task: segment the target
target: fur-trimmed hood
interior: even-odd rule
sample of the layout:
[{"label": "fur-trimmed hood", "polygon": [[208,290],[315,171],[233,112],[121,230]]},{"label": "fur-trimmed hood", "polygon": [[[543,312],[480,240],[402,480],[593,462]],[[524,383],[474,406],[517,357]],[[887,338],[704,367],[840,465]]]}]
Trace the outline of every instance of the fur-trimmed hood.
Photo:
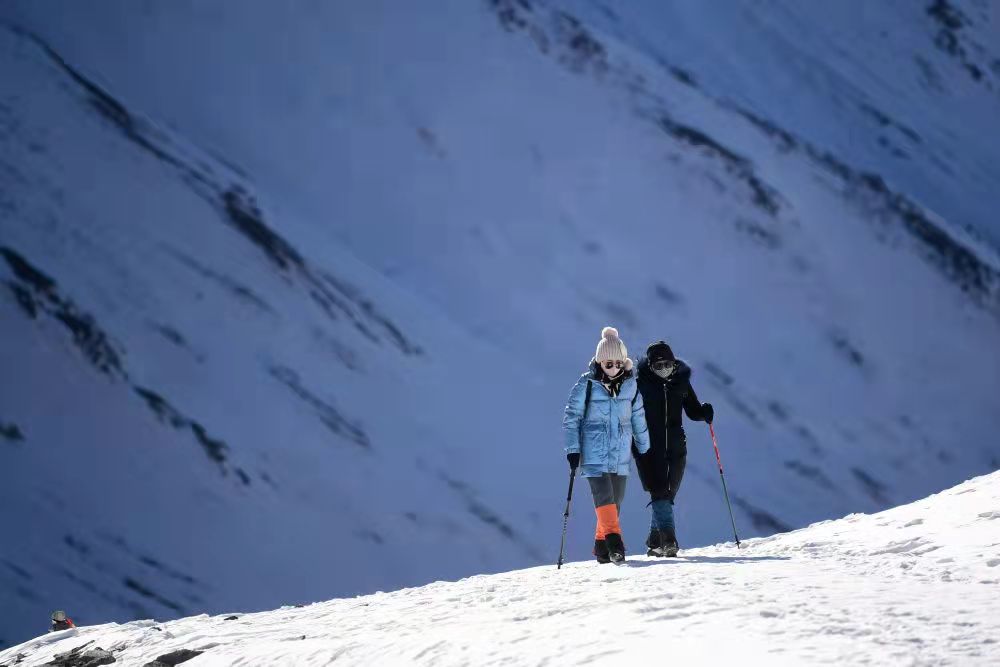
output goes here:
[{"label": "fur-trimmed hood", "polygon": [[675,386],[684,384],[689,382],[692,374],[691,368],[682,359],[674,359],[676,365],[674,371],[666,378],[662,378],[654,372],[650,367],[648,358],[644,355],[639,361],[637,365],[637,372],[643,381],[656,382],[670,386]]}]

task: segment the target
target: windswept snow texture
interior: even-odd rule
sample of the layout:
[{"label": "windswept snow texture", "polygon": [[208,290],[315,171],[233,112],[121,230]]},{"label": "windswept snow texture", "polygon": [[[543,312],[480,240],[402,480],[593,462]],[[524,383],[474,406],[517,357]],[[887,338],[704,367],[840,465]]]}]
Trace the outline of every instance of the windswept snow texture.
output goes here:
[{"label": "windswept snow texture", "polygon": [[872,515],[855,514],[786,534],[749,540],[738,551],[733,543],[683,551],[677,559],[632,557],[623,565],[571,562],[558,571],[553,565],[396,591],[253,614],[202,615],[159,624],[151,621],[100,625],[43,637],[0,653],[0,665],[11,665],[19,653],[33,665],[82,646],[109,651],[123,667],[142,665],[161,655],[201,652],[191,666],[340,665],[408,664],[413,665],[659,664],[668,651],[671,664],[698,666],[732,663],[750,665],[996,665],[1000,655],[1000,473],[993,473],[913,504]]},{"label": "windswept snow texture", "polygon": [[[0,4],[0,521],[0,647],[37,634],[60,607],[83,624],[269,608],[556,562],[567,473],[560,429],[565,397],[592,355],[602,326],[617,326],[633,357],[661,337],[691,364],[699,397],[715,405],[722,458],[741,537],[761,536],[853,512],[882,510],[1000,467],[1000,269],[995,195],[1000,182],[1000,31],[997,15],[975,0],[802,3],[796,1],[683,3],[512,0],[287,4],[270,2],[8,0]],[[682,547],[726,540],[730,525],[706,428],[688,429],[689,467],[676,509]],[[579,485],[566,548],[572,560],[590,554],[593,518],[585,485]],[[622,514],[626,543],[636,552],[649,526],[645,498],[633,477]]]}]

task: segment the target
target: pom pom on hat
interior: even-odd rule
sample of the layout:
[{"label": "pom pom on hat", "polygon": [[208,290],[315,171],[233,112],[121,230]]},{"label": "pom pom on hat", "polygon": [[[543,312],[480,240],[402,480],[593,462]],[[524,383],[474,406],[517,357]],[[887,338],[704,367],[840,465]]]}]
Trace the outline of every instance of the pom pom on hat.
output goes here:
[{"label": "pom pom on hat", "polygon": [[599,363],[606,361],[621,361],[627,364],[626,369],[630,368],[631,364],[627,354],[627,349],[623,341],[619,338],[618,331],[613,327],[607,326],[602,329],[601,335],[602,337],[597,346],[595,356],[595,360]]}]

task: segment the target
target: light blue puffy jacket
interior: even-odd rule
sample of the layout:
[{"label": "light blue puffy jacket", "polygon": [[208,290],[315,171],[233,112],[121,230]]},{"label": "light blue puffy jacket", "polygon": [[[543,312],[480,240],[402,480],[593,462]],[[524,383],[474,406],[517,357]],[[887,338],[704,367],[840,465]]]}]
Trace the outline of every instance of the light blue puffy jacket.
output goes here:
[{"label": "light blue puffy jacket", "polygon": [[[572,389],[565,410],[563,422],[566,453],[581,452],[581,473],[586,477],[596,477],[608,472],[626,476],[629,472],[633,439],[640,454],[645,453],[650,447],[642,398],[638,391],[634,371],[629,371],[616,397],[612,397],[607,389],[597,378],[599,371],[593,362],[590,370],[582,376]],[[590,401],[585,422],[583,417],[588,381],[592,384]]]}]

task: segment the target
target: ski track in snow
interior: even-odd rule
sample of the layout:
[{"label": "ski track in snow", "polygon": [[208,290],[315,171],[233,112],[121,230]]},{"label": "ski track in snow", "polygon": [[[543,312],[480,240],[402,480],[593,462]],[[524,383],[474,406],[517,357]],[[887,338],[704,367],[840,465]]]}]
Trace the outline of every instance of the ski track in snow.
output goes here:
[{"label": "ski track in snow", "polygon": [[733,543],[683,551],[679,559],[630,558],[625,566],[572,562],[561,570],[548,566],[353,598],[245,615],[197,616],[161,624],[145,621],[80,628],[61,639],[52,634],[0,653],[0,665],[9,665],[21,653],[28,664],[39,664],[82,644],[112,651],[121,666],[140,665],[178,649],[204,651],[186,664],[196,667],[232,665],[580,665],[664,656],[685,665],[718,664],[730,658],[749,664],[988,665],[1000,661],[1000,558],[1000,473],[993,473],[916,503],[873,515],[853,515],[786,534],[747,541],[739,552]]}]

